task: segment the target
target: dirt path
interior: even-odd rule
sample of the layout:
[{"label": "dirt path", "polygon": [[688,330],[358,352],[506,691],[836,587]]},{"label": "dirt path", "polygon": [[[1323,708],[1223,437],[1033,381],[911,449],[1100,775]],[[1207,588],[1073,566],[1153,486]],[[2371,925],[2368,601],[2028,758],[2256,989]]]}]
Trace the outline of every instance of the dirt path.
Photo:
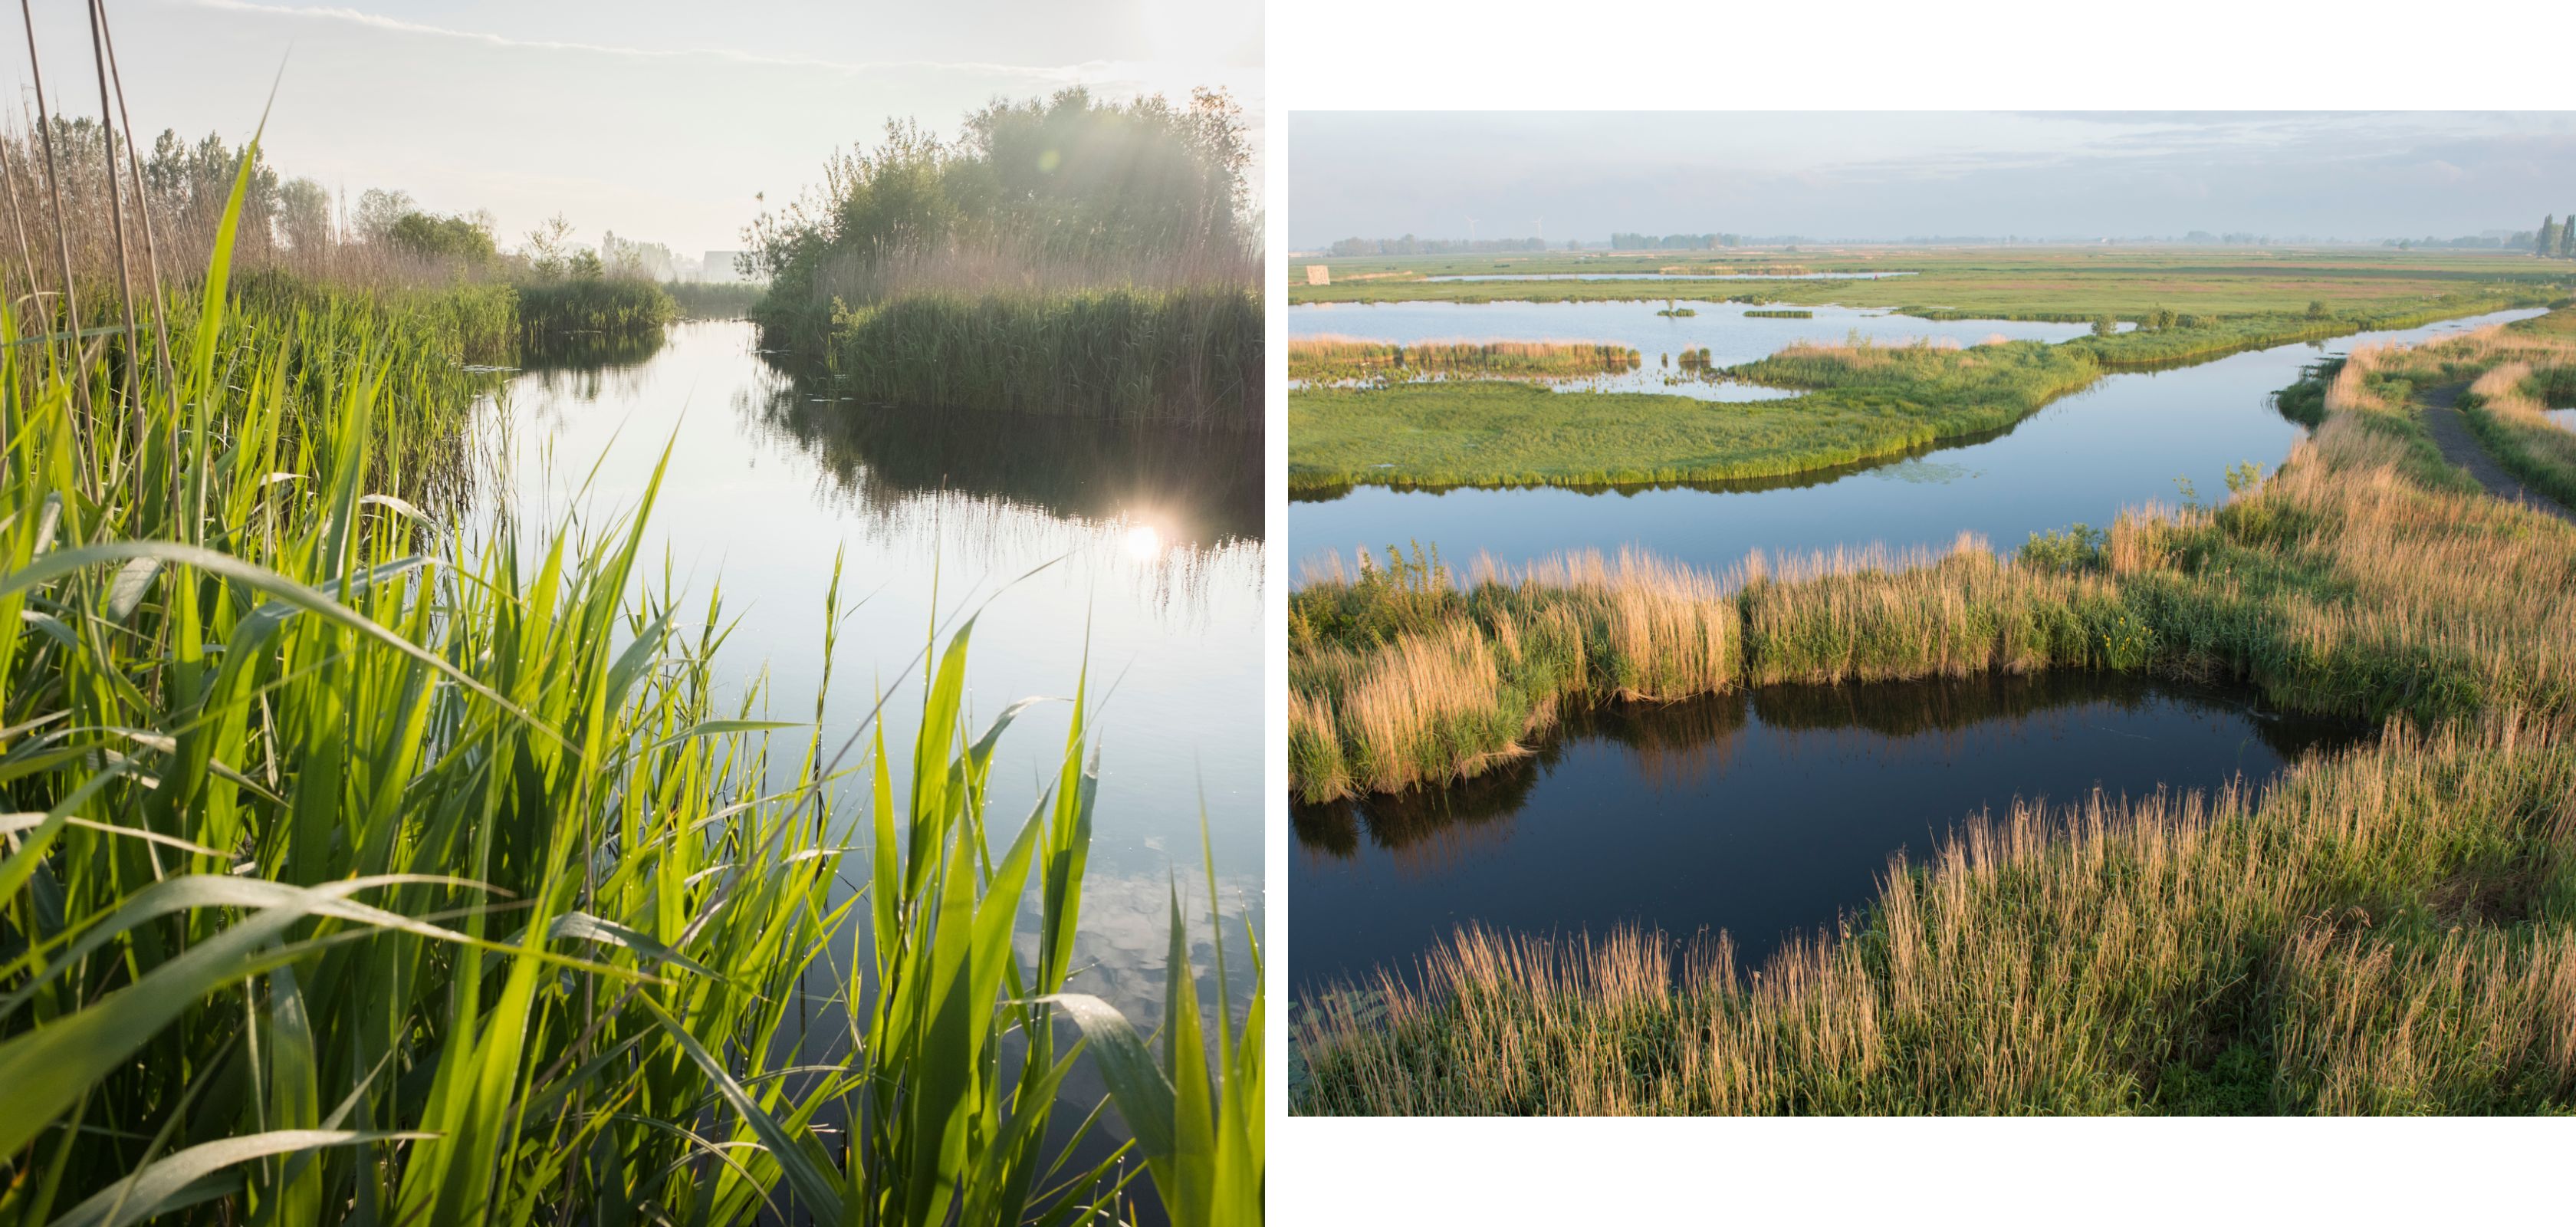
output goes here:
[{"label": "dirt path", "polygon": [[2534,509],[2576,524],[2576,513],[2547,497],[2529,489],[2489,453],[2475,435],[2455,402],[2466,385],[2451,385],[2428,390],[2421,399],[2424,405],[2423,418],[2429,433],[2446,460],[2464,469],[2494,497],[2520,502]]}]

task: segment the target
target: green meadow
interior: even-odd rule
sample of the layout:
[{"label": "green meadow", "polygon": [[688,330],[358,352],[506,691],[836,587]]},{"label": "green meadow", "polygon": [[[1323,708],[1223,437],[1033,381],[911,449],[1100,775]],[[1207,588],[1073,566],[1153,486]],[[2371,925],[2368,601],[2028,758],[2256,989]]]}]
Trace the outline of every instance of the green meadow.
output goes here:
[{"label": "green meadow", "polygon": [[[2302,281],[2268,282],[2265,273],[2237,272],[2225,315],[2204,297],[2165,296],[2136,268],[2089,274],[2081,297],[2060,310],[2033,306],[2051,299],[2025,281],[2037,275],[1958,265],[1943,272],[1994,307],[1904,307],[1926,317],[2092,321],[2095,334],[2057,343],[1995,342],[1964,348],[1805,345],[1713,374],[1804,393],[1785,400],[1722,402],[1651,392],[1558,393],[1499,380],[1294,389],[1290,397],[1290,486],[1309,490],[1347,486],[1596,485],[1726,481],[1787,476],[1898,455],[1945,440],[2001,429],[2110,372],[2202,361],[2241,351],[2378,329],[2403,328],[2461,315],[2562,301],[2568,292],[2563,271],[2463,285],[2432,279],[2402,283],[2425,294],[2372,290],[2329,300]],[[1498,290],[1497,283],[1465,283],[1484,295],[1543,301],[1657,300],[1685,282],[1629,283],[1651,292],[1616,292],[1620,283],[1526,282]],[[1816,301],[1850,302],[1899,282],[1810,282]],[[1369,283],[1371,295],[1407,285],[1446,291],[1462,283]],[[2155,304],[2125,314],[2106,303],[2195,303],[2195,311]],[[1744,283],[1715,282],[1707,297],[1742,296]],[[2462,258],[2432,261],[2441,271]],[[2132,313],[2136,328],[2114,327]]]}]

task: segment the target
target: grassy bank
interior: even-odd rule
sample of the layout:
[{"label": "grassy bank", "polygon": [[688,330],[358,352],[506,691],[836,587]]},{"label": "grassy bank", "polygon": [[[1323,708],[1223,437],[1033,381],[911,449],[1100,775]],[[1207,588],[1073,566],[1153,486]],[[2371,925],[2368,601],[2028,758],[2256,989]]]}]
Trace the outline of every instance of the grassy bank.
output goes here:
[{"label": "grassy bank", "polygon": [[1753,479],[1791,474],[1903,453],[1939,439],[2003,427],[2097,378],[2101,370],[2080,350],[2016,341],[1964,350],[1917,346],[1803,347],[1726,373],[1751,381],[1812,389],[1810,396],[1727,404],[1672,394],[1637,392],[1565,393],[1504,381],[1401,384],[1389,388],[1301,388],[1290,395],[1290,486],[1300,490],[1363,483],[1409,486],[1561,484],[1594,485]]},{"label": "grassy bank", "polygon": [[1560,378],[1629,371],[1641,365],[1641,356],[1631,347],[1585,342],[1427,342],[1405,345],[1338,337],[1321,336],[1293,339],[1289,348],[1289,375],[1291,379],[1333,381],[1449,374],[1511,378]]},{"label": "grassy bank", "polygon": [[2516,707],[2558,718],[2576,708],[2576,684],[2557,619],[2576,614],[2576,601],[2554,577],[2576,562],[2576,543],[2564,526],[2484,497],[2467,477],[2444,464],[2402,401],[2387,403],[2347,366],[2333,416],[2281,475],[2212,512],[2125,514],[2111,528],[2036,539],[2006,560],[1971,538],[1940,558],[1865,551],[1781,562],[1757,557],[1721,576],[1633,557],[1556,559],[1516,571],[1482,563],[1469,575],[1411,560],[1316,577],[1290,599],[1292,784],[1306,800],[1404,788],[1468,775],[1544,731],[1559,703],[1676,698],[1738,686],[2079,667],[2249,678],[2286,705],[2335,714],[2445,721],[2485,707]]},{"label": "grassy bank", "polygon": [[862,400],[921,409],[992,411],[1248,429],[1259,426],[1263,381],[1262,311],[1256,291],[1204,289],[1163,292],[1116,290],[1063,294],[912,295],[836,315],[825,349],[825,369],[842,393]]},{"label": "grassy bank", "polygon": [[[881,725],[829,730],[760,720],[768,695],[716,699],[723,609],[638,580],[655,487],[621,517],[471,540],[428,498],[469,413],[471,387],[429,323],[390,322],[375,308],[232,311],[221,244],[200,301],[171,319],[172,373],[25,344],[0,351],[0,1107],[0,1223],[127,1221],[182,1209],[203,1221],[457,1224],[654,1217],[676,1222],[993,1220],[1154,1197],[1182,1224],[1258,1219],[1261,1013],[1203,1018],[1176,902],[1162,1054],[1072,979],[1096,764],[1080,694],[1055,783],[1026,821],[993,830],[983,802],[990,755],[1010,716],[974,729],[962,711],[972,620],[931,634],[886,680],[922,705],[921,738],[889,755]],[[1085,1050],[1097,1057],[1144,1174],[1053,1168],[1050,1128],[1062,1080]],[[1033,892],[1038,930],[1027,952],[1012,937]]]},{"label": "grassy bank", "polygon": [[2366,360],[2387,373],[2423,383],[2470,379],[2457,404],[2482,445],[2530,488],[2566,506],[2576,507],[2576,433],[2546,417],[2551,405],[2566,403],[2576,388],[2576,312],[2557,312],[2450,346],[2395,353],[2373,352]]},{"label": "grassy bank", "polygon": [[1344,1003],[1309,1019],[1297,1040],[1312,1076],[1301,1112],[2533,1112],[2576,1108],[2576,949],[2566,924],[2576,900],[2564,796],[2576,778],[2576,655],[2565,630],[2576,613],[2576,529],[2489,496],[2442,460],[2413,408],[2425,380],[2492,375],[2533,348],[2499,328],[2405,351],[2359,354],[2310,388],[2324,422],[2281,472],[2212,511],[2125,514],[2110,529],[2036,538],[2007,561],[1970,540],[1940,559],[1850,555],[1708,575],[1636,558],[1555,560],[1513,573],[1485,565],[1460,582],[1427,558],[1323,577],[1291,597],[1291,780],[1309,800],[1437,783],[1520,753],[1571,705],[1670,698],[1758,685],[2082,668],[2249,681],[2285,707],[2391,719],[2380,746],[2298,768],[2267,794],[2109,803],[1964,827],[1924,865],[1892,868],[1878,900],[1837,934],[1740,973],[1721,942],[1687,951],[1652,933],[1559,944],[1467,930],[1407,981],[1386,980],[1365,1019]]},{"label": "grassy bank", "polygon": [[1298,1109],[1327,1114],[1914,1113],[2558,1113],[2576,1104],[2576,942],[2565,920],[2576,901],[2562,798],[2576,783],[2576,752],[2559,740],[2508,724],[2421,739],[2401,732],[2379,747],[2300,767],[2266,794],[2111,802],[1967,825],[1918,865],[1892,866],[1877,902],[1830,939],[1794,945],[1746,976],[1721,939],[1680,946],[1652,933],[1554,941],[1469,930],[1427,960],[1418,987],[1389,982],[1365,1025],[1345,1009],[1320,1013],[1301,1036],[1311,1088]]}]

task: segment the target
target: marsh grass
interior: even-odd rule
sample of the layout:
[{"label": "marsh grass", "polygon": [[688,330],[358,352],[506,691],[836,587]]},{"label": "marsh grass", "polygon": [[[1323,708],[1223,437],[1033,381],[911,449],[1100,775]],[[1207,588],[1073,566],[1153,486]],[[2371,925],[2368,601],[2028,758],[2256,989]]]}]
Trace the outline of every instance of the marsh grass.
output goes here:
[{"label": "marsh grass", "polygon": [[1431,375],[1504,378],[1572,378],[1634,370],[1643,364],[1639,352],[1630,347],[1592,342],[1558,341],[1429,341],[1403,345],[1333,336],[1292,338],[1289,350],[1290,378],[1327,381]]},{"label": "marsh grass", "polygon": [[[2553,724],[2576,712],[2576,653],[2564,633],[2576,604],[2562,578],[2576,568],[2576,534],[2554,520],[2497,502],[2443,460],[2407,404],[2413,386],[2389,351],[2365,346],[2320,380],[2328,418],[2281,471],[2217,508],[2135,509],[2080,542],[2039,538],[2010,560],[1970,537],[1940,555],[1853,551],[1783,562],[1756,555],[1729,572],[1676,579],[1669,565],[1632,555],[1557,559],[1518,573],[1485,562],[1463,576],[1444,566],[1407,578],[1399,605],[1375,563],[1314,573],[1290,601],[1292,785],[1308,801],[1449,781],[1516,752],[1568,702],[1683,696],[1737,685],[1883,679],[2074,667],[2248,678],[2288,705],[2324,713],[2446,722],[2485,708],[2522,710]],[[1610,602],[1678,601],[1733,645],[1726,673],[1706,674],[1696,647],[1666,659],[1614,648]],[[1816,348],[1784,357],[1781,376],[1865,386],[1880,371],[1963,360],[1997,349]],[[1440,643],[1460,665],[1436,676],[1398,670],[1393,646],[1408,639]],[[2443,343],[2455,362],[2502,359],[2507,342],[2478,335]],[[1442,689],[1416,722],[1390,703],[1436,680]],[[1630,678],[1705,679],[1695,690],[1632,684]],[[1352,721],[1343,696],[1367,695],[1369,720]],[[1494,667],[1466,667],[1472,641]]]},{"label": "marsh grass", "polygon": [[516,287],[517,319],[523,343],[535,349],[566,338],[583,336],[624,338],[659,334],[663,326],[678,316],[678,306],[659,284],[638,278],[569,276],[560,278],[522,280]]},{"label": "marsh grass", "polygon": [[1299,1111],[1334,1114],[2084,1113],[2522,1113],[2566,1110],[2576,1085],[2576,945],[2562,919],[2576,898],[2563,799],[2576,777],[2565,743],[2506,720],[2421,738],[2398,728],[2378,746],[2302,765],[2260,798],[2238,790],[2014,810],[1955,829],[1921,865],[1895,860],[1870,908],[1752,968],[1739,968],[1722,934],[1683,941],[1636,930],[1553,940],[1466,929],[1423,960],[1418,980],[1382,977],[1365,1026],[1343,996],[1310,1013],[1298,1040],[1309,1078]]},{"label": "marsh grass", "polygon": [[718,282],[673,281],[663,283],[661,288],[674,304],[676,318],[694,320],[748,320],[752,309],[765,290],[761,284],[749,282]]},{"label": "marsh grass", "polygon": [[[2366,347],[2306,380],[2322,422],[2281,471],[2216,508],[2128,511],[2108,529],[2037,538],[2009,562],[1969,539],[1940,556],[1834,555],[1683,580],[1636,558],[1411,579],[1402,619],[1372,619],[1371,576],[1321,575],[1291,598],[1292,776],[1310,800],[1438,783],[1527,745],[1570,705],[1621,697],[1589,657],[1607,634],[1571,612],[1602,607],[1604,582],[1638,600],[1674,593],[1717,639],[1732,630],[1736,667],[1697,689],[2071,668],[2250,680],[2283,706],[2385,720],[2378,745],[2298,766],[2267,792],[2112,799],[1964,820],[1925,863],[1893,862],[1871,906],[1755,968],[1739,968],[1722,934],[1682,942],[1641,930],[1556,940],[1463,929],[1408,978],[1389,968],[1365,997],[1327,995],[1294,1037],[1309,1080],[1295,1110],[1324,1113],[2426,1113],[2559,1113],[2576,1106],[2576,861],[2568,857],[2576,770],[2575,532],[2551,517],[2491,497],[2439,456],[2414,409],[2418,388],[2482,379],[2494,400],[2524,395],[2532,377],[2515,366],[2541,328],[2484,330],[2411,349]],[[1444,759],[1407,738],[1405,708],[1348,724],[1345,697],[1388,685],[1397,649],[1413,641],[1446,643],[1454,663],[1436,682],[1449,729],[1497,728]],[[1587,666],[1540,707],[1515,688],[1521,627],[1559,612],[1579,636],[1555,656]]]},{"label": "marsh grass", "polygon": [[[655,1217],[661,1221],[1016,1222],[1037,1211],[1094,1217],[1151,1192],[1179,1223],[1244,1223],[1259,1217],[1261,1011],[1202,1019],[1177,897],[1159,1055],[1110,1007],[1070,988],[1097,767],[1080,683],[1059,769],[1024,823],[987,823],[988,767],[1017,706],[977,729],[962,707],[972,618],[933,629],[891,685],[920,667],[921,736],[890,751],[874,715],[845,732],[764,720],[760,689],[720,706],[713,659],[727,632],[720,600],[684,610],[667,571],[653,583],[642,548],[661,474],[626,514],[471,540],[432,496],[472,390],[428,324],[371,305],[264,315],[229,309],[227,245],[218,241],[192,310],[172,321],[176,371],[43,345],[0,351],[0,1107],[0,1222],[125,1221],[181,1210],[205,1221],[466,1223]],[[1093,1168],[1067,1164],[1049,1125],[1064,1077],[1091,1052],[1136,1140]],[[1024,957],[1013,937],[1033,893],[1036,946]],[[808,1032],[808,1012],[845,1020],[838,1033]]]},{"label": "marsh grass", "polygon": [[2030,341],[1963,350],[1940,345],[1875,345],[1859,340],[1848,344],[1800,343],[1755,363],[1712,369],[1707,351],[1683,351],[1680,370],[1806,390],[1806,396],[1721,404],[1673,394],[1609,392],[1570,396],[1511,381],[1401,383],[1377,388],[1302,388],[1290,395],[1290,486],[1296,490],[1363,483],[1432,487],[1471,485],[1608,485],[1757,479],[1790,475],[1900,454],[1949,437],[2001,428],[2097,378],[2100,370],[2080,352]]},{"label": "marsh grass", "polygon": [[1251,430],[1260,426],[1264,378],[1261,304],[1256,290],[1206,288],[1153,291],[1111,289],[1064,294],[957,294],[924,291],[836,314],[824,368],[844,392],[866,401],[918,409],[994,411]]}]

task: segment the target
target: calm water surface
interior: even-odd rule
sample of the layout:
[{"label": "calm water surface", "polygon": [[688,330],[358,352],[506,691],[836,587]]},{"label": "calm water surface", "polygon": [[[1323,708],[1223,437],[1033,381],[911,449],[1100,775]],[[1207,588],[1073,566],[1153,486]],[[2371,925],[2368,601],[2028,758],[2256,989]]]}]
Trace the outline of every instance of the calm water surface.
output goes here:
[{"label": "calm water surface", "polygon": [[1755,360],[1801,340],[1842,342],[1856,335],[1884,345],[1936,340],[1968,345],[1999,335],[2012,339],[2063,340],[2087,333],[2089,325],[2023,321],[1930,321],[1883,311],[1817,305],[1805,319],[1748,316],[1749,311],[1771,309],[1742,303],[1679,303],[1696,315],[1663,317],[1664,300],[1625,302],[1551,303],[1514,302],[1309,304],[1290,309],[1291,336],[1344,335],[1403,344],[1445,340],[1580,341],[1623,345],[1638,350],[1643,364],[1634,372],[1547,383],[1559,392],[1630,391],[1675,393],[1705,400],[1733,402],[1786,398],[1796,391],[1681,374],[1678,358],[1684,350],[1707,349],[1712,365],[1722,367]]},{"label": "calm water surface", "polygon": [[[2205,503],[2225,497],[2225,469],[2245,461],[2274,467],[2304,431],[2272,409],[2271,394],[2297,380],[2302,367],[2366,341],[2408,341],[2541,313],[2531,309],[2238,354],[2182,369],[2112,375],[1999,433],[1949,441],[1910,456],[1783,479],[1698,486],[1417,491],[1372,487],[1295,495],[1288,524],[1292,558],[1419,541],[1462,563],[1484,552],[1511,564],[1567,550],[1640,546],[1666,557],[1713,568],[1734,565],[1755,549],[1800,554],[1843,546],[1943,547],[1967,531],[2002,549],[2073,523],[2106,526],[2124,507],[2181,501],[2185,488]],[[1405,340],[1438,335],[1619,339],[1640,334],[1637,312],[1659,325],[1650,304],[1514,304],[1456,305],[1435,332],[1422,314],[1333,315],[1346,308],[1292,307],[1292,330]],[[1740,326],[1809,325],[1749,332],[1714,356],[1719,363],[1749,360],[1802,336],[1833,335],[1843,324],[1820,310],[1816,320],[1739,320]],[[1990,332],[2063,326],[1925,321],[1853,312],[1892,340],[1918,334],[1976,339]],[[1469,311],[1493,311],[1490,327],[1459,317]]]},{"label": "calm water surface", "polygon": [[[677,324],[656,353],[622,367],[521,372],[488,409],[501,432],[500,483],[525,518],[549,523],[574,510],[595,524],[636,505],[667,443],[671,456],[643,555],[658,588],[665,554],[691,616],[719,589],[733,630],[718,659],[728,699],[760,693],[771,718],[809,721],[822,677],[824,604],[836,550],[843,554],[842,619],[825,723],[827,747],[846,740],[883,685],[900,696],[886,706],[888,744],[904,755],[918,723],[920,674],[899,677],[934,621],[975,610],[967,694],[977,729],[1023,696],[1072,696],[1087,654],[1101,762],[1094,837],[1071,987],[1108,998],[1143,1026],[1160,1016],[1169,886],[1176,874],[1194,916],[1202,984],[1210,983],[1199,816],[1205,810],[1230,940],[1235,1009],[1250,997],[1239,916],[1262,914],[1262,489],[1258,436],[1155,431],[1013,416],[925,414],[841,402],[784,377],[760,357],[747,323]],[[998,842],[1015,834],[1060,760],[1070,708],[1058,702],[1026,711],[1003,737],[993,770],[990,810]],[[1069,1093],[1076,1119],[1099,1095],[1088,1077]],[[781,749],[783,776],[799,756]],[[855,789],[842,812],[859,817]],[[1033,954],[1033,919],[1020,936]]]},{"label": "calm water surface", "polygon": [[1757,966],[1785,936],[1822,930],[1871,901],[1891,855],[1903,849],[1918,863],[1955,824],[1983,813],[2005,816],[2016,799],[2066,806],[2100,792],[2134,797],[2266,782],[2303,754],[2357,742],[2357,727],[2263,710],[2250,696],[2093,673],[1951,682],[1783,687],[1668,706],[1629,706],[1576,718],[1533,757],[1448,789],[1293,809],[1291,977],[1298,996],[1387,969],[1402,972],[1464,922],[1531,934],[1603,933],[1622,925],[1648,926],[1680,939],[1707,928],[1732,934],[1741,966]]}]

